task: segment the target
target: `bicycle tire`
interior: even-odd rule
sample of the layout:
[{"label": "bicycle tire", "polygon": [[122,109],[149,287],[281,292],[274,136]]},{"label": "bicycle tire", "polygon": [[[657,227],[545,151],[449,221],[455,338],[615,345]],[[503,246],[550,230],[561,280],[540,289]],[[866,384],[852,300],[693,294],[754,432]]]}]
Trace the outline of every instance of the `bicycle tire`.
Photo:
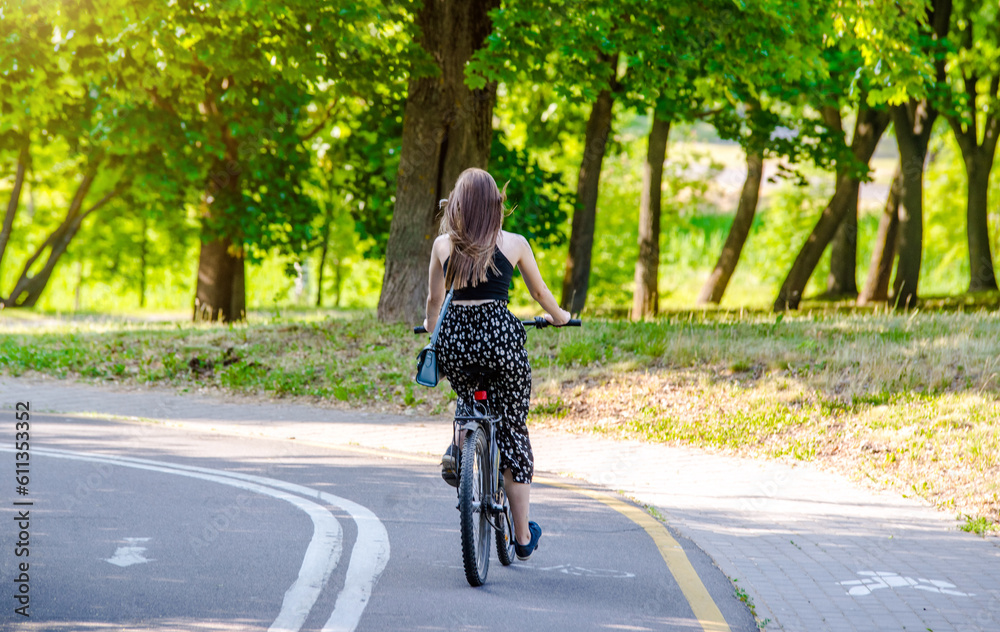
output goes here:
[{"label": "bicycle tire", "polygon": [[495,532],[496,538],[496,547],[498,559],[503,566],[508,566],[512,564],[515,558],[515,539],[511,511],[508,499],[505,492],[501,492],[503,495],[503,504],[504,510],[498,518],[498,528]]},{"label": "bicycle tire", "polygon": [[463,564],[467,581],[475,588],[485,583],[488,571],[490,552],[490,525],[487,517],[488,491],[489,487],[488,448],[486,436],[482,428],[478,428],[467,437],[462,454],[462,465],[459,486],[459,502]]}]

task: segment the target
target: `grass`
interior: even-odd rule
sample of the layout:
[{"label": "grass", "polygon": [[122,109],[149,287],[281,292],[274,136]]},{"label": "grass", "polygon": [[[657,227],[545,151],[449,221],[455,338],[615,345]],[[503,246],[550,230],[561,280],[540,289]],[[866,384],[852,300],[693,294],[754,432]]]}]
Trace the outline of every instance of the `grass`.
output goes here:
[{"label": "grass", "polygon": [[770,618],[765,618],[764,620],[760,620],[756,611],[755,605],[752,599],[744,589],[737,584],[739,580],[734,578],[732,580],[734,588],[734,593],[738,600],[742,602],[746,606],[753,617],[756,624],[759,630],[764,630],[770,622]]},{"label": "grass", "polygon": [[[535,381],[531,424],[771,458],[814,461],[876,485],[925,499],[951,512],[969,517],[968,525],[1000,525],[1000,320],[995,312],[954,304],[951,311],[900,313],[850,310],[836,306],[777,317],[767,312],[723,311],[674,312],[648,323],[590,319],[583,328],[530,332],[528,345]],[[91,318],[78,321],[22,318],[6,319],[0,325],[0,368],[10,376],[36,373],[101,382],[208,388],[264,397],[302,397],[332,405],[393,413],[446,414],[454,398],[446,384],[429,390],[414,385],[415,355],[427,338],[412,335],[407,327],[380,324],[369,312],[255,317],[248,324],[231,326]]]},{"label": "grass", "polygon": [[997,530],[997,525],[989,523],[985,517],[981,517],[963,516],[965,523],[959,527],[961,530],[983,536],[988,532]]}]

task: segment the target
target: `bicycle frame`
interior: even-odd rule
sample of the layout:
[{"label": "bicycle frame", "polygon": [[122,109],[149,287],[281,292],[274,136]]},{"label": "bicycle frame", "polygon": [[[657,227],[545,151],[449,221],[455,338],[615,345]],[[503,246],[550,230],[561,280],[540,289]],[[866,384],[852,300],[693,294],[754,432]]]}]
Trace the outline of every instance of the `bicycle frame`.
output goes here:
[{"label": "bicycle frame", "polygon": [[470,415],[456,415],[453,423],[454,429],[454,436],[458,438],[457,476],[461,479],[461,464],[465,433],[473,431],[481,427],[487,435],[489,442],[486,496],[489,500],[486,515],[491,527],[498,529],[497,521],[501,518],[504,508],[498,496],[500,491],[503,487],[503,477],[499,469],[500,464],[499,447],[496,437],[496,431],[495,422],[500,420],[493,415],[485,399],[473,402]]}]

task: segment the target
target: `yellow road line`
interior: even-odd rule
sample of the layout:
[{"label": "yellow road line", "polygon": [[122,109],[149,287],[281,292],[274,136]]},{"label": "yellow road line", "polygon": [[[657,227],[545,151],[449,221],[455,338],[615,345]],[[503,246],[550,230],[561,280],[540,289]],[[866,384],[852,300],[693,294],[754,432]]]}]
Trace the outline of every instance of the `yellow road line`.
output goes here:
[{"label": "yellow road line", "polygon": [[611,494],[597,491],[551,479],[535,476],[532,482],[564,489],[582,494],[600,502],[614,509],[642,527],[653,540],[666,564],[689,604],[695,617],[705,632],[732,632],[718,607],[680,545],[663,524],[641,509],[618,498]]}]

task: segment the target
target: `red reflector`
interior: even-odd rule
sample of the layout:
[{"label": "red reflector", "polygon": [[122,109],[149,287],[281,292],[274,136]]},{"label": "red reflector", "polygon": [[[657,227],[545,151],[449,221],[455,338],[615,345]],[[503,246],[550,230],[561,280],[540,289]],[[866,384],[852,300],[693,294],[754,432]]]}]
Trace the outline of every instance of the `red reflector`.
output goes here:
[{"label": "red reflector", "polygon": [[474,394],[474,399],[477,401],[482,401],[487,399],[487,392],[485,391],[476,391]]}]

